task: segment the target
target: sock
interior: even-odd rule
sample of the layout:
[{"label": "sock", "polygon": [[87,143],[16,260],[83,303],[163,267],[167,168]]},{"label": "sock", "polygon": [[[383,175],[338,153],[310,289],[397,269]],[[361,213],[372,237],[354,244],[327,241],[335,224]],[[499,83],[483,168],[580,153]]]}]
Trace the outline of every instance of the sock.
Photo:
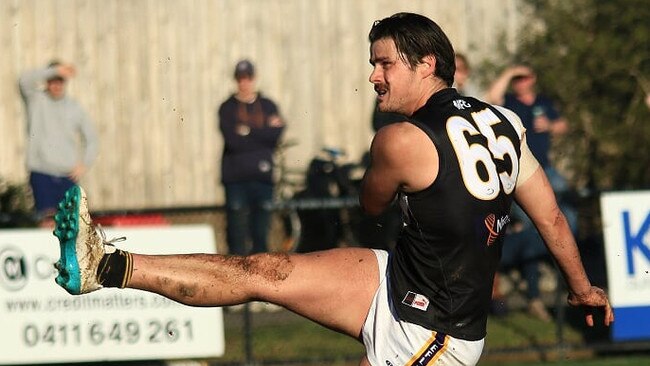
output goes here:
[{"label": "sock", "polygon": [[117,287],[122,288],[126,287],[131,278],[133,270],[133,263],[132,254],[126,251],[117,249],[112,253],[105,253],[98,266],[97,274],[98,282],[105,287]]}]

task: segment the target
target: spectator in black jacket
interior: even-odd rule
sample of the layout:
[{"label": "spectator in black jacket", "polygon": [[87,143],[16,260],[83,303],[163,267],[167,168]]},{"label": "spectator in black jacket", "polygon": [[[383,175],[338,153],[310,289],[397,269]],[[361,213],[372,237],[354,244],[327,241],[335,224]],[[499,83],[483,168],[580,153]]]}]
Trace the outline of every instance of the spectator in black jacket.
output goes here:
[{"label": "spectator in black jacket", "polygon": [[[237,83],[237,91],[218,107],[219,127],[224,139],[221,176],[225,188],[227,217],[227,241],[230,254],[242,255],[267,251],[267,240],[271,212],[265,208],[265,204],[271,201],[273,193],[273,163],[272,158],[284,127],[284,123],[274,102],[262,96],[255,88],[255,72],[253,64],[247,60],[241,60],[235,67],[234,77]],[[252,240],[252,251],[245,246],[248,238]]]}]

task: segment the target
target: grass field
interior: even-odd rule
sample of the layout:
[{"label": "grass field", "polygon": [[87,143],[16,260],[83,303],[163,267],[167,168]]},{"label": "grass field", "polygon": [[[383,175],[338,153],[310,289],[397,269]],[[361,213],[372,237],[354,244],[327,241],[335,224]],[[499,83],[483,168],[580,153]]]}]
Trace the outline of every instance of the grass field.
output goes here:
[{"label": "grass field", "polygon": [[[199,360],[108,362],[76,364],[80,366],[237,366],[243,365],[270,366],[357,366],[364,351],[362,346],[355,340],[324,328],[287,311],[283,310],[278,312],[251,314],[253,357],[250,364],[246,364],[243,324],[244,313],[226,312],[224,316],[226,343],[225,355],[219,359]],[[547,365],[570,366],[650,366],[650,342],[640,342],[633,352],[602,346],[607,344],[607,333],[597,328],[586,333],[579,314],[568,313],[564,330],[565,348],[558,348],[555,323],[544,323],[521,312],[515,312],[505,317],[489,319],[486,347],[478,366],[528,366]],[[589,344],[600,340],[601,344],[597,353]]]},{"label": "grass field", "polygon": [[[488,335],[484,354],[479,365],[491,366],[544,365],[542,364],[595,366],[650,365],[650,347],[647,354],[620,354],[606,357],[596,353],[585,347],[585,334],[592,338],[607,337],[606,333],[601,332],[583,333],[584,329],[579,326],[571,326],[571,318],[563,328],[563,335],[567,348],[562,351],[557,347],[557,329],[555,323],[544,323],[521,312],[515,312],[505,317],[499,318],[491,318],[488,324]],[[252,347],[254,360],[265,365],[282,365],[287,364],[305,366],[325,365],[340,366],[358,365],[358,361],[363,353],[363,347],[353,339],[325,329],[318,325],[286,311],[271,313],[252,313]],[[226,313],[225,318],[226,344],[226,355],[209,363],[215,365],[234,365],[245,361],[245,348],[242,321],[244,313]]]}]

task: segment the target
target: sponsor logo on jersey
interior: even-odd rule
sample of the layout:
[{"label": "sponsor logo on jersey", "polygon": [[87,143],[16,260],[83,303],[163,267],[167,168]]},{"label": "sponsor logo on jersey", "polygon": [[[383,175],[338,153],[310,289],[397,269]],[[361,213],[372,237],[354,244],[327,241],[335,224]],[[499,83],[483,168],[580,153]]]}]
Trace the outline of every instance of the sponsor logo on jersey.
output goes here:
[{"label": "sponsor logo on jersey", "polygon": [[418,310],[426,311],[429,305],[430,301],[426,296],[409,291],[408,291],[406,295],[402,301],[402,303],[413,308],[420,309]]},{"label": "sponsor logo on jersey", "polygon": [[458,99],[453,101],[453,104],[457,109],[462,110],[467,108],[471,108],[471,106],[467,101],[460,99]]},{"label": "sponsor logo on jersey", "polygon": [[488,236],[486,242],[488,246],[492,245],[496,240],[501,232],[505,229],[506,225],[510,222],[510,218],[507,214],[497,219],[495,214],[489,214],[484,221],[485,226],[488,232]]}]

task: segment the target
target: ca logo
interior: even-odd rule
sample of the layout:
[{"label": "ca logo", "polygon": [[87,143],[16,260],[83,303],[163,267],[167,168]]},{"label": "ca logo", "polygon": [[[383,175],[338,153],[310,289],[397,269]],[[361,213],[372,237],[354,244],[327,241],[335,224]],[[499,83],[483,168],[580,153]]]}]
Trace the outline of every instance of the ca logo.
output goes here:
[{"label": "ca logo", "polygon": [[23,288],[27,282],[27,273],[24,254],[16,248],[8,247],[0,252],[0,285],[10,291],[17,291]]}]

